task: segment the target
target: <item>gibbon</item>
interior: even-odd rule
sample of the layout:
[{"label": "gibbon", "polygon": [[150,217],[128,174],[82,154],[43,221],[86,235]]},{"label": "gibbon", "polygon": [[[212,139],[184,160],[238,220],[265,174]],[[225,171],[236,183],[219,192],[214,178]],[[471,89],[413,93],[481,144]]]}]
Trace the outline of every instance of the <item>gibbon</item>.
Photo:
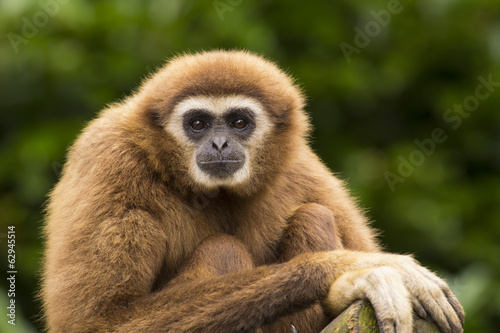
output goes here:
[{"label": "gibbon", "polygon": [[308,136],[311,128],[304,107],[304,97],[291,78],[267,60],[245,51],[212,51],[176,57],[144,82],[135,94],[107,108],[87,126],[70,150],[61,178],[50,195],[45,226],[46,244],[42,294],[48,331],[54,332],[291,332],[291,324],[299,333],[318,332],[356,299],[368,299],[374,307],[381,332],[412,332],[413,315],[430,316],[444,332],[463,332],[464,312],[445,282],[408,256],[382,252],[373,230],[341,181],[333,175],[309,147]]}]

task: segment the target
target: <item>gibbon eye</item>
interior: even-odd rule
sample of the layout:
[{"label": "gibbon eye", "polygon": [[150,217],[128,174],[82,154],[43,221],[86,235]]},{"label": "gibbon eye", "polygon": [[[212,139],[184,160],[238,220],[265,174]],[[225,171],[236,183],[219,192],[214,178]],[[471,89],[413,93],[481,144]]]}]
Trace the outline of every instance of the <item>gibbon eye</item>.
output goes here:
[{"label": "gibbon eye", "polygon": [[232,127],[238,129],[243,129],[247,127],[247,122],[243,119],[239,118],[239,119],[234,120],[231,124]]},{"label": "gibbon eye", "polygon": [[195,120],[194,120],[190,123],[190,127],[194,130],[196,131],[200,131],[206,128],[207,126],[207,125],[204,121],[197,119]]}]

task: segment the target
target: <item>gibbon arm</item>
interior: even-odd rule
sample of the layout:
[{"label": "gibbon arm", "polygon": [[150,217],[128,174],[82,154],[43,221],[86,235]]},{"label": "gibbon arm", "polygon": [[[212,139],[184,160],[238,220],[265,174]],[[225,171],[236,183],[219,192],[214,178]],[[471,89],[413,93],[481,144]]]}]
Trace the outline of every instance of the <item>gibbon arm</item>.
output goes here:
[{"label": "gibbon arm", "polygon": [[[265,323],[271,323],[279,317],[310,306],[325,296],[334,279],[335,263],[324,259],[329,253],[317,254],[320,258],[312,258],[311,254],[288,261],[300,252],[335,249],[329,244],[334,227],[327,209],[318,205],[310,205],[313,209],[299,209],[293,218],[282,244],[282,263],[255,268],[249,254],[243,245],[233,237],[225,235],[214,236],[202,242],[181,272],[162,289],[156,292],[151,292],[161,265],[168,240],[154,218],[145,211],[131,210],[122,218],[108,219],[99,223],[88,236],[84,234],[76,249],[75,244],[50,242],[58,247],[49,250],[49,262],[54,262],[52,253],[63,254],[56,267],[49,267],[45,287],[48,298],[47,311],[50,330],[55,332],[90,331],[134,332],[155,331],[194,332],[201,330],[223,332],[251,331]],[[305,226],[311,217],[318,218],[316,225],[322,225],[320,229]],[[306,239],[318,233],[315,244]]]},{"label": "gibbon arm", "polygon": [[[81,258],[68,259],[58,280],[53,282],[49,291],[54,302],[59,301],[55,313],[51,314],[53,332],[79,331],[129,332],[162,331],[189,332],[242,332],[251,331],[282,316],[305,308],[326,297],[331,285],[346,272],[389,266],[412,275],[408,282],[413,283],[419,279],[435,279],[409,257],[386,254],[371,254],[339,249],[332,251],[300,254],[286,262],[254,268],[242,244],[232,236],[222,235],[201,243],[184,272],[156,293],[151,291],[161,260],[159,247],[165,239],[159,236],[159,231],[146,226],[154,225],[154,219],[143,220],[146,216],[144,212],[132,212],[125,223],[116,224],[104,222],[106,233],[101,229],[94,237],[92,242],[85,244],[86,250],[93,248],[107,248],[107,254],[98,257],[103,261]],[[431,286],[432,295],[443,308],[444,317],[455,315],[455,309],[447,302],[455,300],[444,283]],[[429,299],[421,299],[422,307],[434,309]],[[69,258],[72,254],[70,248],[65,248]],[[457,327],[449,332],[459,332]],[[393,332],[389,328],[382,332]],[[80,272],[71,275],[66,272]]]}]

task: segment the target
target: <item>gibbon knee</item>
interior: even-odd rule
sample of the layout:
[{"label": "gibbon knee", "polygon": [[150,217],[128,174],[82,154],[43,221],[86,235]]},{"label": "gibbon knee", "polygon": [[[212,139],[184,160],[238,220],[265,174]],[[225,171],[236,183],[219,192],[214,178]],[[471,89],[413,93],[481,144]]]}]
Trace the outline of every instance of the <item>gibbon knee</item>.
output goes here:
[{"label": "gibbon knee", "polygon": [[312,252],[329,251],[343,248],[340,236],[337,229],[334,216],[330,209],[320,204],[314,203],[308,203],[300,206],[293,214],[289,220],[289,225],[283,237],[281,248],[281,260],[286,261],[299,254],[306,252]]}]

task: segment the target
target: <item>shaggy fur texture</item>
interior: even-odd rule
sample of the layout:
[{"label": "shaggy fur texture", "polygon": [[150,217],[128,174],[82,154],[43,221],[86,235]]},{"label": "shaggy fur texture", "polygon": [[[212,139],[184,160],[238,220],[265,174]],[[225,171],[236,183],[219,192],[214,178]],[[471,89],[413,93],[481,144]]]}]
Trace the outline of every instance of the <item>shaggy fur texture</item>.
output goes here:
[{"label": "shaggy fur texture", "polygon": [[[374,235],[361,211],[347,193],[342,182],[332,175],[310,148],[307,141],[309,128],[302,95],[289,77],[268,61],[246,52],[216,51],[178,57],[172,60],[147,80],[133,96],[108,108],[90,123],[70,150],[61,180],[50,195],[45,230],[47,236],[42,294],[48,330],[54,332],[288,332],[291,323],[301,332],[317,332],[331,319],[324,309],[338,312],[356,298],[369,298],[375,305],[383,332],[411,331],[411,309],[416,308],[421,316],[431,315],[445,331],[461,332],[463,311],[445,283],[407,257],[381,253]],[[192,149],[181,143],[170,126],[176,105],[195,96],[216,97],[245,96],[259,102],[266,114],[261,123],[271,129],[250,152],[250,176],[237,184],[229,183],[216,188],[193,181],[189,169],[192,165]],[[386,296],[384,286],[393,282],[401,292]],[[397,301],[399,309],[384,309],[387,301]]]}]

